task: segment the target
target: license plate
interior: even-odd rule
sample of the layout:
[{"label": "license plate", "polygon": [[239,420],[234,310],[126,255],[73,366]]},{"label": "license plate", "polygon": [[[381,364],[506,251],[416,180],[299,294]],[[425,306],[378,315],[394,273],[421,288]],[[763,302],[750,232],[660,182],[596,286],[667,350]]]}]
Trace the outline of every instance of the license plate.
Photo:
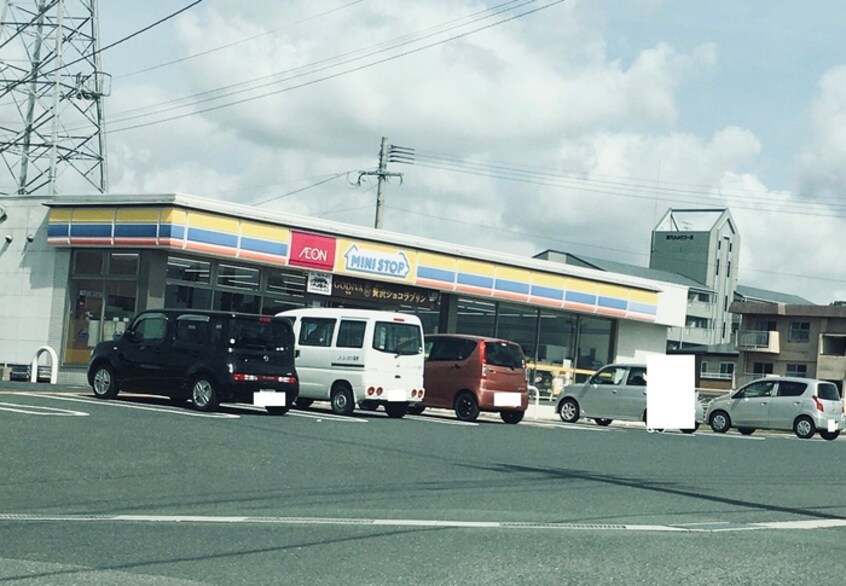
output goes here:
[{"label": "license plate", "polygon": [[517,407],[521,406],[521,393],[503,392],[495,392],[494,397],[494,407]]},{"label": "license plate", "polygon": [[834,420],[828,420],[828,430],[829,432],[833,432],[837,430],[837,422]]},{"label": "license plate", "polygon": [[279,406],[283,407],[286,406],[286,393],[282,392],[277,392],[270,390],[263,390],[254,393],[253,399],[254,405],[263,407],[274,406]]},{"label": "license plate", "polygon": [[407,394],[404,389],[393,389],[385,391],[384,398],[389,402],[403,402],[408,401]]}]

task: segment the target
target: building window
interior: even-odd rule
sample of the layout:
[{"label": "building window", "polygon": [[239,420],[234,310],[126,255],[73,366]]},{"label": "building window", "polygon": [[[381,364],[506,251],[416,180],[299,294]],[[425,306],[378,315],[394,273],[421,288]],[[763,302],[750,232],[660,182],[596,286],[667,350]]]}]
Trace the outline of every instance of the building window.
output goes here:
[{"label": "building window", "polygon": [[456,332],[473,335],[490,336],[494,335],[496,309],[496,304],[493,302],[464,298],[458,298],[457,306]]},{"label": "building window", "polygon": [[500,302],[498,305],[496,325],[496,335],[502,338],[506,338],[519,344],[528,360],[535,360],[537,352],[535,346],[538,323],[538,309],[530,306]]},{"label": "building window", "polygon": [[253,291],[259,290],[259,270],[254,268],[224,264],[220,264],[218,268],[217,277],[217,285],[221,287],[228,287]]},{"label": "building window", "polygon": [[773,374],[773,362],[755,362],[753,365],[753,374],[761,376]]},{"label": "building window", "polygon": [[790,322],[788,337],[788,342],[797,342],[801,343],[808,342],[810,338],[810,322]]},{"label": "building window", "polygon": [[794,364],[788,363],[786,367],[786,376],[798,377],[803,378],[807,378],[807,364]]},{"label": "building window", "polygon": [[719,275],[720,271],[720,259],[718,258],[717,257],[716,262],[715,275]]}]

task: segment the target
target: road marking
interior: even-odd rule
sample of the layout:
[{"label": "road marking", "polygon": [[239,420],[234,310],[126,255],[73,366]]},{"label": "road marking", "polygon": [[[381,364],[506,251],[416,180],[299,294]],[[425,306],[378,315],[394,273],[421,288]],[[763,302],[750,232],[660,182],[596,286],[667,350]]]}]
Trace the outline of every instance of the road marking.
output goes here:
[{"label": "road marking", "polygon": [[331,413],[320,413],[297,410],[297,411],[292,410],[287,414],[296,417],[311,418],[321,420],[327,420],[343,422],[360,423],[368,423],[369,419],[360,418],[349,416],[338,415]]},{"label": "road marking", "polygon": [[758,530],[811,530],[846,527],[846,518],[818,519],[749,523],[712,522],[708,523],[674,524],[582,523],[554,522],[515,522],[427,519],[400,519],[262,516],[152,515],[23,514],[9,513],[0,513],[0,522],[54,522],[145,523],[174,524],[181,523],[214,524],[327,525],[361,526],[512,530],[605,531],[669,532],[678,533],[719,533]]},{"label": "road marking", "polygon": [[763,437],[757,436],[758,437],[749,436],[737,435],[725,433],[711,433],[707,434],[703,434],[703,437],[713,437],[729,439],[744,440],[748,440],[763,441],[767,439],[767,437]]},{"label": "road marking", "polygon": [[[51,416],[89,416],[90,413],[78,411],[42,406],[0,402],[0,411],[4,411],[11,412],[34,415]],[[31,409],[42,410],[40,411],[34,411]]]},{"label": "road marking", "polygon": [[480,424],[476,422],[467,422],[459,420],[453,420],[430,416],[414,415],[408,414],[403,418],[412,420],[450,425],[469,426],[477,426]]},{"label": "road marking", "polygon": [[[338,415],[331,413],[307,412],[299,410],[292,410],[288,411],[287,416],[309,418],[321,420],[328,420],[344,422],[361,423],[368,423],[368,419],[359,418],[348,416]],[[251,404],[241,403],[234,403],[235,407],[256,411],[266,412],[265,408],[256,406]]]},{"label": "road marking", "polygon": [[22,393],[20,394],[35,397],[42,397],[57,400],[78,402],[86,404],[102,406],[118,407],[162,413],[192,417],[210,418],[227,419],[240,418],[239,415],[223,413],[199,413],[190,411],[183,409],[173,409],[162,407],[151,407],[124,403],[115,401],[107,400],[75,398],[62,396],[57,396],[45,393]]}]

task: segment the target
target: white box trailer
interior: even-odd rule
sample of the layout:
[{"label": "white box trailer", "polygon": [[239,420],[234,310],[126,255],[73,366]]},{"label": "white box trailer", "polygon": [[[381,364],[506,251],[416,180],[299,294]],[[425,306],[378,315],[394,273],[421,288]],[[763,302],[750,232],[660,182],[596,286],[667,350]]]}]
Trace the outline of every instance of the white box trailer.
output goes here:
[{"label": "white box trailer", "polygon": [[357,405],[363,409],[374,410],[383,405],[389,417],[403,417],[411,404],[419,403],[424,395],[423,371],[424,365],[422,324],[416,315],[387,311],[333,308],[303,308],[281,312],[276,315],[291,319],[295,335],[295,363],[300,382],[299,397],[295,405],[305,409],[314,401],[329,401],[333,412],[339,414],[351,414]]}]

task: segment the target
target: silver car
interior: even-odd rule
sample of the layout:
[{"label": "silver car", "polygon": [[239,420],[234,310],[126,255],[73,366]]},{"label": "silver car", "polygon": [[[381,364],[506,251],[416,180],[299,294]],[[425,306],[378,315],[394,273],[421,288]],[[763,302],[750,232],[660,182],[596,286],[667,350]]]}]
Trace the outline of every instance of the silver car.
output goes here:
[{"label": "silver car", "polygon": [[[586,382],[567,386],[558,401],[556,411],[564,423],[574,423],[582,417],[593,419],[599,426],[608,426],[613,420],[636,421],[646,421],[647,395],[646,366],[642,364],[613,364],[603,367],[590,377]],[[697,396],[696,407],[695,427],[691,429],[682,429],[686,433],[692,433],[697,429],[704,416],[704,410]]]},{"label": "silver car", "polygon": [[844,426],[844,407],[835,383],[813,379],[786,377],[769,377],[755,380],[728,394],[714,399],[709,403],[705,417],[714,432],[723,433],[734,427],[742,434],[748,435],[759,429],[792,430],[799,437],[805,439],[812,438],[817,431],[826,440],[836,440]]}]

